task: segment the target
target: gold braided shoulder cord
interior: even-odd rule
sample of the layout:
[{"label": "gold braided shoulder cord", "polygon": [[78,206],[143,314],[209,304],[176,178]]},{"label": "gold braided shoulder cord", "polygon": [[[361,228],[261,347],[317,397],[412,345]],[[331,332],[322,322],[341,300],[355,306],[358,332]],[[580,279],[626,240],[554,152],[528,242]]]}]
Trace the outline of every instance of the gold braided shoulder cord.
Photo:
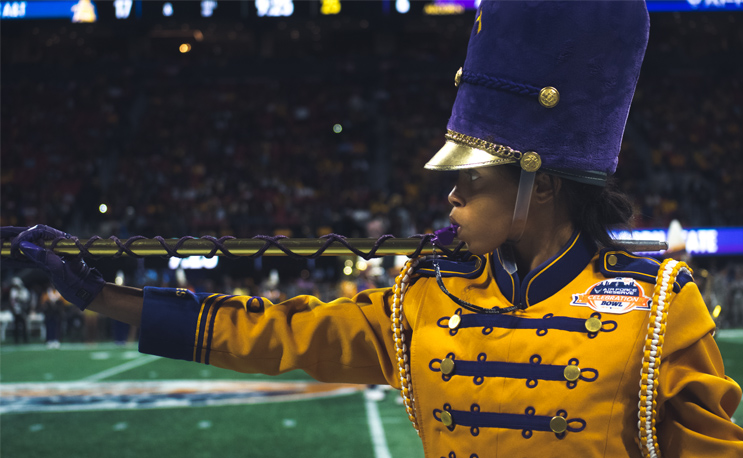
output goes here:
[{"label": "gold braided shoulder cord", "polygon": [[420,438],[421,435],[415,414],[415,403],[412,386],[410,371],[410,361],[408,345],[405,342],[405,336],[402,329],[402,311],[404,295],[410,282],[410,278],[409,274],[418,263],[420,258],[408,260],[397,277],[393,289],[393,303],[391,316],[393,336],[395,345],[401,389],[401,394],[408,417]]},{"label": "gold braided shoulder cord", "polygon": [[669,299],[673,292],[673,286],[679,273],[684,270],[691,274],[691,270],[686,263],[668,259],[661,264],[653,293],[649,324],[643,354],[638,407],[638,424],[641,454],[646,458],[660,458],[660,452],[658,447],[656,426],[658,385],[662,352],[667,322],[668,308],[670,304]]}]

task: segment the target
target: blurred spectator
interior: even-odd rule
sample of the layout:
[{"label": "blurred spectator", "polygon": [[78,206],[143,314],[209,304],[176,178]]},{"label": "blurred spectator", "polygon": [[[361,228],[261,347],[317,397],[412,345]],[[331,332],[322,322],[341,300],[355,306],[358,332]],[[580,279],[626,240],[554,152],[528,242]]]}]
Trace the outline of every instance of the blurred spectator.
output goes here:
[{"label": "blurred spectator", "polygon": [[13,277],[11,281],[11,286],[9,294],[10,308],[14,321],[14,341],[17,345],[22,339],[24,343],[28,343],[28,316],[31,311],[31,295],[24,283],[19,277]]},{"label": "blurred spectator", "polygon": [[61,346],[60,342],[64,317],[64,300],[59,292],[50,284],[42,295],[40,301],[40,306],[45,318],[46,332],[46,342],[47,348],[53,349],[57,349]]}]

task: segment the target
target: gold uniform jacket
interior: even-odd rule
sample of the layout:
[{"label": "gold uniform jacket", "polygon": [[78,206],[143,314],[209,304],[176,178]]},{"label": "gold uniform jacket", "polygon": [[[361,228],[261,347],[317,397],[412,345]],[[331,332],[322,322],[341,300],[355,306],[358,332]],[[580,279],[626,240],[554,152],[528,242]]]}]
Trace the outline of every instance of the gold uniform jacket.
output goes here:
[{"label": "gold uniform jacket", "polygon": [[[430,260],[418,264],[403,300],[403,327],[408,344],[415,413],[426,457],[638,457],[638,406],[643,353],[648,326],[651,297],[659,262],[624,252],[597,251],[591,241],[576,233],[561,251],[522,279],[508,273],[501,251],[465,262],[439,261],[446,288],[458,298],[485,308],[519,305],[524,309],[505,314],[477,314],[462,308],[440,290]],[[243,372],[273,374],[301,368],[319,381],[400,385],[396,352],[390,318],[393,294],[392,289],[376,289],[326,303],[305,295],[275,305],[260,297],[196,294],[180,289],[146,288],[140,342],[141,352],[210,364]],[[724,374],[722,359],[713,338],[714,324],[690,275],[678,276],[669,306],[656,403],[658,442],[662,457],[743,457],[743,431],[730,420],[741,398],[741,388]],[[557,434],[553,418],[561,416],[567,429]]]}]

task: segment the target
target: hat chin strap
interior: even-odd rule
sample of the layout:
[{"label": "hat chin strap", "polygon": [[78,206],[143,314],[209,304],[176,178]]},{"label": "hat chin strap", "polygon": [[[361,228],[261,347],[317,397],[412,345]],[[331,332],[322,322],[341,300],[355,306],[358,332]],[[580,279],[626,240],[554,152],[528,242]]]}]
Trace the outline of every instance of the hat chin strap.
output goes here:
[{"label": "hat chin strap", "polygon": [[528,172],[522,168],[519,183],[512,222],[506,243],[513,244],[519,242],[525,229],[536,172]]}]

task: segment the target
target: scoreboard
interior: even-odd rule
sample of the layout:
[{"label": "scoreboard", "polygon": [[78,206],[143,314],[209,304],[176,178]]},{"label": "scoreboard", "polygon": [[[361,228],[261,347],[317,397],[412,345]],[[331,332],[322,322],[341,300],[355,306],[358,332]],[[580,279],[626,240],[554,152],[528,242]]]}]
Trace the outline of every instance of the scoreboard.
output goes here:
[{"label": "scoreboard", "polygon": [[[73,22],[120,21],[137,20],[154,20],[172,17],[178,19],[208,18],[225,19],[298,16],[303,17],[343,15],[367,17],[397,15],[448,15],[461,14],[478,7],[481,0],[245,0],[178,0],[164,1],[142,0],[63,0],[55,1],[41,0],[11,1],[0,1],[1,16],[3,20],[34,19],[67,19]],[[648,11],[743,11],[743,0],[647,0]]]},{"label": "scoreboard", "polygon": [[[686,250],[689,254],[697,256],[738,256],[743,255],[743,227],[693,227],[682,229],[681,236],[684,241]],[[613,238],[621,240],[655,240],[668,241],[668,228],[647,229],[636,229],[632,231],[615,231],[611,233]]]},{"label": "scoreboard", "polygon": [[418,14],[460,14],[477,6],[480,0],[432,0],[427,2],[418,0],[270,0],[189,0],[156,1],[148,0],[71,0],[50,1],[29,0],[25,1],[1,1],[2,20],[21,19],[68,19],[74,22],[84,22],[142,20],[155,20],[165,18],[185,19],[202,18],[229,19],[246,19],[252,17],[284,17],[295,16],[304,17],[342,15],[367,16]]}]

